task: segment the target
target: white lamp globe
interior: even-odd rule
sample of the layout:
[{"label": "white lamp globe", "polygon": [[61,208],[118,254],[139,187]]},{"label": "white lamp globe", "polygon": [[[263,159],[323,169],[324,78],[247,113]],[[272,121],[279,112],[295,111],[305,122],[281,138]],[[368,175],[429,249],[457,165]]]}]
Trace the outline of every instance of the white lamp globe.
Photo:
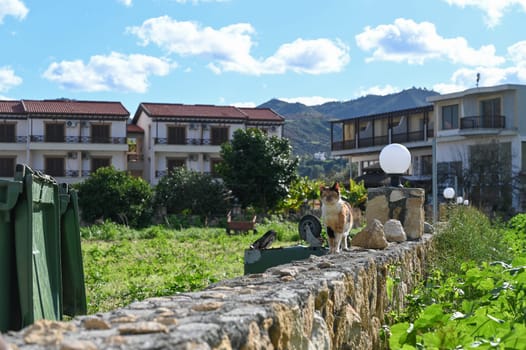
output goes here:
[{"label": "white lamp globe", "polygon": [[460,205],[463,204],[464,199],[462,198],[464,197],[460,196],[456,198],[456,203]]},{"label": "white lamp globe", "polygon": [[452,187],[448,187],[444,189],[443,194],[444,198],[448,199],[448,200],[452,199],[455,195],[455,191]]},{"label": "white lamp globe", "polygon": [[408,149],[403,145],[397,143],[393,143],[386,146],[382,149],[380,153],[379,158],[380,165],[383,171],[387,174],[402,174],[406,172],[410,165],[411,161],[411,155]]}]

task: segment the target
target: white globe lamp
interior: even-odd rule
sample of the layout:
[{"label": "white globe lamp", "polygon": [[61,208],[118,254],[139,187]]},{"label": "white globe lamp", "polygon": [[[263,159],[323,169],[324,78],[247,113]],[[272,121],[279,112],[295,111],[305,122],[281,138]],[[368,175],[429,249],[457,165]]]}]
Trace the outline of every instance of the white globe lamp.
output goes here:
[{"label": "white globe lamp", "polygon": [[411,155],[408,149],[403,145],[397,143],[393,143],[386,146],[382,149],[380,153],[379,158],[380,165],[383,171],[391,177],[391,186],[395,186],[397,187],[400,185],[399,180],[400,175],[404,174],[408,169],[411,163]]},{"label": "white globe lamp", "polygon": [[452,187],[448,187],[444,189],[443,194],[444,198],[448,200],[448,201],[452,199],[455,195],[455,191]]}]

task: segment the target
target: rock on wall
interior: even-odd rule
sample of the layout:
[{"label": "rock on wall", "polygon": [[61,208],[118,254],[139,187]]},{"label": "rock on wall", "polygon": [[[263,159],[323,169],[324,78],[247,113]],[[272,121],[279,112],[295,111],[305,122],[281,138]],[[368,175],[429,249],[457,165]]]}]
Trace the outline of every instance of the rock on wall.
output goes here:
[{"label": "rock on wall", "polygon": [[[389,244],[385,250],[367,250],[353,247],[351,252],[317,257],[271,268],[264,273],[245,276],[215,284],[202,291],[148,299],[108,313],[78,317],[68,323],[41,321],[18,332],[3,335],[5,340],[19,349],[243,349],[377,349],[381,346],[379,334],[386,312],[401,305],[404,296],[424,274],[432,240],[431,235],[424,235],[420,240]],[[392,291],[387,291],[387,279],[396,277],[398,281]]]}]

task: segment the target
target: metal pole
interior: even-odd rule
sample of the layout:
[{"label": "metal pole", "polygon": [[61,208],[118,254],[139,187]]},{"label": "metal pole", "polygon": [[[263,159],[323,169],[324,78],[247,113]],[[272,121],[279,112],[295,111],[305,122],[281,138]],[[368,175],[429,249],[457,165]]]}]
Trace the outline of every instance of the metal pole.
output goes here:
[{"label": "metal pole", "polygon": [[437,145],[436,136],[435,132],[432,143],[432,197],[433,219],[433,223],[436,224],[438,220],[438,197],[437,199],[438,194],[437,173],[437,151],[436,149]]}]

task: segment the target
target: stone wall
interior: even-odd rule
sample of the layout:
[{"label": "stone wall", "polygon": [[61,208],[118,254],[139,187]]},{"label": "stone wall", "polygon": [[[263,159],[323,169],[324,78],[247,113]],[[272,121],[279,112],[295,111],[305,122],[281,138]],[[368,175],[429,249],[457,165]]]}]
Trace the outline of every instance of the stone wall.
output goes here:
[{"label": "stone wall", "polygon": [[[424,274],[426,261],[432,245],[432,236],[425,234],[419,240],[391,244],[384,250],[367,250],[353,247],[351,252],[322,256],[275,267],[262,274],[249,275],[215,284],[200,292],[148,299],[108,313],[79,317],[67,323],[41,321],[19,332],[2,335],[5,341],[15,349],[242,349],[377,349],[381,347],[380,330],[387,312],[401,305],[404,296]],[[395,289],[387,293],[387,279],[396,277],[399,282],[392,284]],[[388,293],[395,300],[388,300]]]}]

